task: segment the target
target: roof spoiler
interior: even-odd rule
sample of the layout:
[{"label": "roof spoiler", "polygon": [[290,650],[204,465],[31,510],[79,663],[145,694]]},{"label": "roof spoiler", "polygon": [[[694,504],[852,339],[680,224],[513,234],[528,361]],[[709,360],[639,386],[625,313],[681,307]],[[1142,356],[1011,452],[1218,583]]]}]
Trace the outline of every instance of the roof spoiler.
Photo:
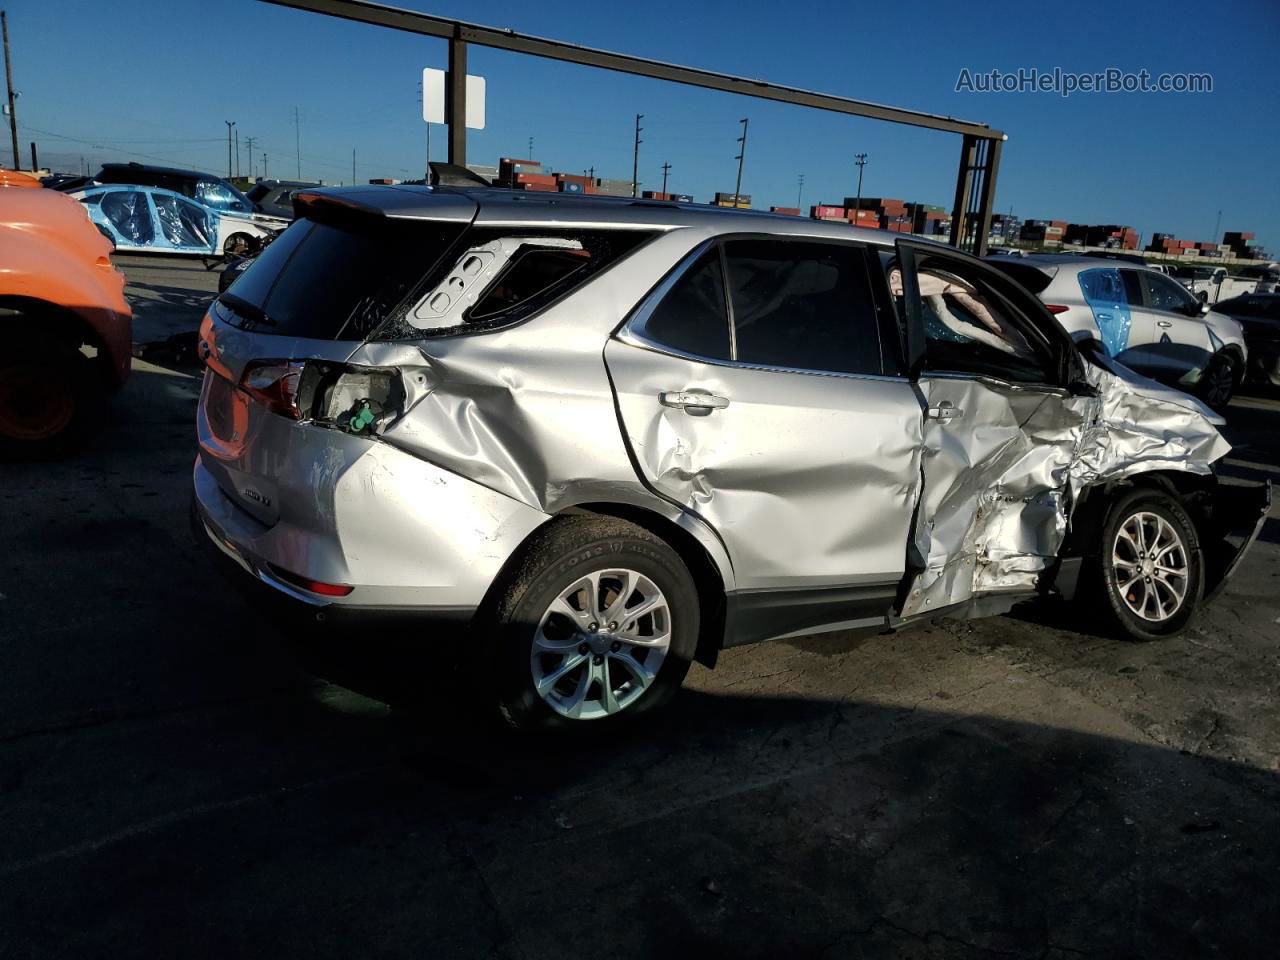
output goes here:
[{"label": "roof spoiler", "polygon": [[346,217],[371,217],[421,221],[441,221],[455,223],[471,223],[478,209],[477,204],[467,196],[449,192],[437,192],[421,186],[365,186],[359,187],[305,189],[294,192],[292,199],[295,219],[331,220]]}]

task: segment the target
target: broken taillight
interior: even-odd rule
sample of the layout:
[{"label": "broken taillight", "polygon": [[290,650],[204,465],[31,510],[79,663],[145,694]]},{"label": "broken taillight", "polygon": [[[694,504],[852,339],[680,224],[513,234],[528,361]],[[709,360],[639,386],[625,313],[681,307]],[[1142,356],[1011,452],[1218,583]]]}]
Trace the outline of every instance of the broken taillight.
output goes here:
[{"label": "broken taillight", "polygon": [[240,388],[273,412],[294,420],[302,419],[298,402],[299,384],[305,364],[301,362],[278,360],[255,361],[246,366],[240,382]]}]

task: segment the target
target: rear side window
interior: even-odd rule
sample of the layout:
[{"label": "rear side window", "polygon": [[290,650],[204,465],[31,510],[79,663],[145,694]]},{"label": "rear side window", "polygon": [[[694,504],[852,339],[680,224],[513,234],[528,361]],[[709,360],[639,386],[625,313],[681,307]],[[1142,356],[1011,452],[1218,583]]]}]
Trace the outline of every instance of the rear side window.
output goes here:
[{"label": "rear side window", "polygon": [[713,245],[676,279],[648,316],[640,317],[635,330],[646,339],[686,354],[717,360],[731,360],[731,345],[724,284],[719,248]]},{"label": "rear side window", "polygon": [[859,248],[835,244],[754,239],[731,240],[724,244],[737,361],[747,364],[854,374],[882,374],[883,368],[877,317],[865,260]]},{"label": "rear side window", "polygon": [[464,229],[461,225],[400,221],[356,215],[322,221],[306,220],[296,222],[265,250],[219,300],[232,311],[231,323],[251,325],[274,334],[332,340],[361,340],[371,335],[380,324],[394,316],[407,298],[427,278]]},{"label": "rear side window", "polygon": [[458,246],[459,251],[440,281],[429,287],[404,318],[408,328],[384,334],[406,336],[436,336],[495,329],[521,322],[573,292],[598,273],[623,258],[655,234],[646,230],[541,230],[532,225],[528,228],[477,228],[469,230]]}]

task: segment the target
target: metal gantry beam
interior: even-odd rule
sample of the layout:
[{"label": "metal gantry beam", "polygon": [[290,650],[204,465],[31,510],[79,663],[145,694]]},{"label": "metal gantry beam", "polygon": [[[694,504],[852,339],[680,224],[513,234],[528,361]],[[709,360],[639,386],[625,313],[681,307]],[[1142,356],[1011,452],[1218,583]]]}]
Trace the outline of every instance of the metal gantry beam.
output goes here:
[{"label": "metal gantry beam", "polygon": [[[828,94],[578,45],[361,0],[262,0],[272,4],[441,39],[448,40],[451,79],[448,94],[450,112],[449,162],[465,165],[465,68],[467,43],[482,46],[800,106],[962,135],[965,139],[953,213],[952,242],[964,236],[964,224],[989,225],[1003,133],[984,124]],[[978,142],[985,142],[987,159],[979,175],[971,162],[966,164]],[[975,215],[968,214],[971,180],[981,175],[981,183],[972,183],[981,204]],[[985,253],[986,231],[976,235],[974,249]]]}]

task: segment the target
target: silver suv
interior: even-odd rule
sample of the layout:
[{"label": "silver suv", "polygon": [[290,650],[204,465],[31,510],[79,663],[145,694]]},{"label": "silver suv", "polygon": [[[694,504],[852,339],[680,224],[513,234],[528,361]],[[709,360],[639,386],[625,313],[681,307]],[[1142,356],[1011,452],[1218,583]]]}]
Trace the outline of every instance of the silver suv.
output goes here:
[{"label": "silver suv", "polygon": [[888,630],[923,617],[989,615],[1037,594],[1090,592],[1112,627],[1140,640],[1174,635],[1227,574],[1266,510],[1267,487],[1218,503],[1212,464],[1229,450],[1204,405],[1101,358],[1086,360],[1036,299],[991,266],[948,248],[814,221],[656,202],[411,187],[308,191],[297,196],[300,217],[212,306],[199,335],[206,370],[199,412],[193,514],[201,535],[244,571],[238,578],[304,612],[312,626],[409,613],[422,619],[421,641],[479,661],[488,696],[514,726],[530,728],[614,723],[657,707],[673,694],[694,659],[712,665],[723,646],[831,630]]}]

